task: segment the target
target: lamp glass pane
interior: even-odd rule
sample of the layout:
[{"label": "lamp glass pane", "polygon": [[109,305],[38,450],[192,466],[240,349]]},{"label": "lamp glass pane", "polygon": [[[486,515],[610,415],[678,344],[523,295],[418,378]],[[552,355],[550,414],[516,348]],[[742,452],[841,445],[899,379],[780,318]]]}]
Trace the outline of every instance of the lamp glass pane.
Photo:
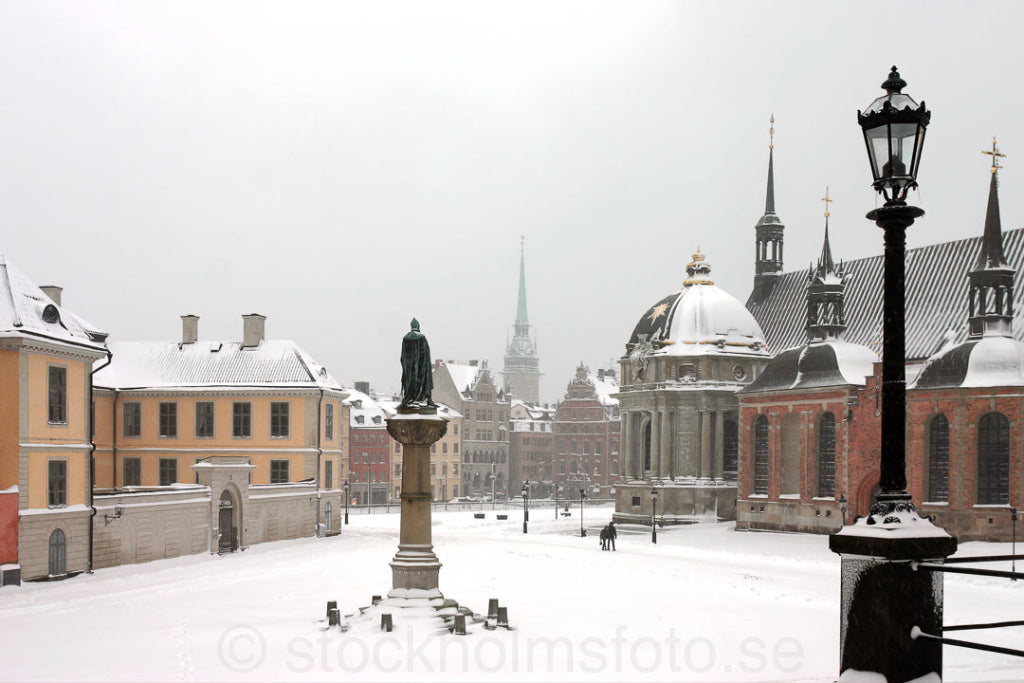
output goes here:
[{"label": "lamp glass pane", "polygon": [[869,159],[873,175],[876,181],[883,176],[883,169],[887,164],[889,160],[887,131],[888,127],[885,123],[873,128],[865,129],[864,133],[867,144],[869,155]]},{"label": "lamp glass pane", "polygon": [[918,128],[916,123],[893,123],[891,129],[892,162],[893,164],[892,177],[905,177],[912,176],[912,165],[915,149],[915,143]]}]

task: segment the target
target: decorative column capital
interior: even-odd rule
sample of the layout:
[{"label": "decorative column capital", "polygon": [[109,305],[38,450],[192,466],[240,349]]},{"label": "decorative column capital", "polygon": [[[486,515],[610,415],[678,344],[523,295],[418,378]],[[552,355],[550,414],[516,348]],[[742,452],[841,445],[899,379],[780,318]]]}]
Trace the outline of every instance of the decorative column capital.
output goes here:
[{"label": "decorative column capital", "polygon": [[435,415],[411,414],[399,414],[387,419],[387,431],[393,438],[404,446],[428,446],[436,442],[446,434],[448,420]]}]

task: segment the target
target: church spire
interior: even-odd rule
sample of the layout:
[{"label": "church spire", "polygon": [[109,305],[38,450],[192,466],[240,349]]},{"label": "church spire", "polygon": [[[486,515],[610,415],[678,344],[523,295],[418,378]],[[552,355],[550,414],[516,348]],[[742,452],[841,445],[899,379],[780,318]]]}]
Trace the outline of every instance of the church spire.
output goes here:
[{"label": "church spire", "polygon": [[991,177],[983,236],[979,257],[974,269],[969,274],[969,336],[975,338],[988,335],[1009,336],[1012,332],[1012,307],[1015,270],[1006,263],[1003,251],[1001,224],[998,197],[998,172],[1001,168],[998,160],[1007,156],[1000,152],[993,137],[992,150],[982,152],[992,157]]},{"label": "church spire", "polygon": [[807,314],[806,329],[809,342],[837,339],[846,328],[844,308],[845,300],[845,276],[841,262],[837,267],[832,256],[829,239],[829,204],[833,201],[826,186],[826,193],[822,201],[826,203],[825,218],[825,229],[823,245],[816,267],[811,269],[808,274],[807,297]]},{"label": "church spire", "polygon": [[774,185],[774,115],[770,119],[770,134],[769,159],[766,192],[765,212],[756,225],[755,280],[751,299],[755,302],[760,302],[767,298],[773,288],[783,267],[783,242],[784,226],[775,212]]},{"label": "church spire", "polygon": [[539,404],[539,361],[535,341],[531,336],[527,310],[527,303],[525,277],[525,238],[521,237],[520,269],[516,318],[513,327],[513,335],[507,346],[503,373],[505,393],[509,393],[529,404]]},{"label": "church spire", "polygon": [[517,336],[521,334],[528,335],[529,325],[527,310],[527,304],[525,278],[525,237],[521,236],[521,257],[518,296],[517,313],[515,324]]}]

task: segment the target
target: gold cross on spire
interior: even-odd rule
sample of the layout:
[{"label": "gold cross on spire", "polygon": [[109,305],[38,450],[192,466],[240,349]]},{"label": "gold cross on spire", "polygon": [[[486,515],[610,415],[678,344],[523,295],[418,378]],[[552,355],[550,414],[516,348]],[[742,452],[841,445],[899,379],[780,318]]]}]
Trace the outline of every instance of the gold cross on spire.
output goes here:
[{"label": "gold cross on spire", "polygon": [[992,159],[991,173],[996,174],[1002,168],[999,164],[999,159],[1007,156],[1000,152],[997,146],[996,138],[993,136],[992,151],[982,150],[982,154],[990,155]]},{"label": "gold cross on spire", "polygon": [[830,215],[829,205],[835,200],[830,199],[829,192],[829,186],[826,186],[826,190],[825,197],[821,201],[825,202],[826,209],[824,215],[827,219]]},{"label": "gold cross on spire", "polygon": [[774,127],[774,116],[775,115],[771,114],[770,119],[770,149],[773,149]]}]

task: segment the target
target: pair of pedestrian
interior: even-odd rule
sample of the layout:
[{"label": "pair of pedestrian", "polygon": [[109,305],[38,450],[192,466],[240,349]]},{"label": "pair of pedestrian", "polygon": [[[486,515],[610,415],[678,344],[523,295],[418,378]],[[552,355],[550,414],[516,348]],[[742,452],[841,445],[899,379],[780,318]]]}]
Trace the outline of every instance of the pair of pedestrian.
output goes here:
[{"label": "pair of pedestrian", "polygon": [[615,551],[615,540],[618,535],[613,522],[610,522],[600,531],[601,549]]}]

